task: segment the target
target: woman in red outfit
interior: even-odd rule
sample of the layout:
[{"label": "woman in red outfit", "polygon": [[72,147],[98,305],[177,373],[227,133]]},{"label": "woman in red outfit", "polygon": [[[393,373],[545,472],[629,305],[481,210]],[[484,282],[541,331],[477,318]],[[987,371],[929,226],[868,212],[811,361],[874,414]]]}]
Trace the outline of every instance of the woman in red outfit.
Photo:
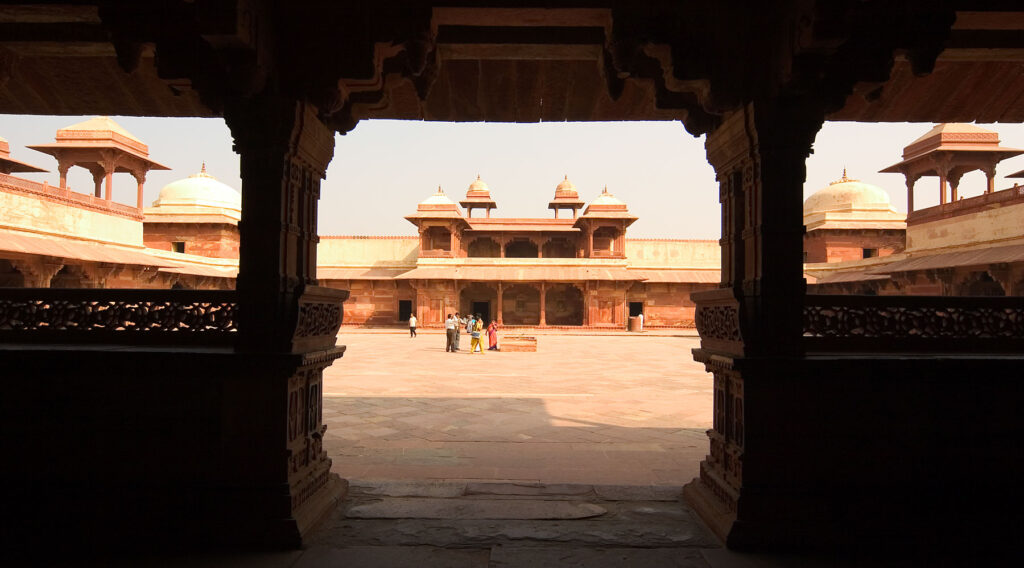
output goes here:
[{"label": "woman in red outfit", "polygon": [[498,327],[495,321],[491,321],[488,327],[487,332],[489,340],[489,350],[498,350],[497,343],[497,335]]}]

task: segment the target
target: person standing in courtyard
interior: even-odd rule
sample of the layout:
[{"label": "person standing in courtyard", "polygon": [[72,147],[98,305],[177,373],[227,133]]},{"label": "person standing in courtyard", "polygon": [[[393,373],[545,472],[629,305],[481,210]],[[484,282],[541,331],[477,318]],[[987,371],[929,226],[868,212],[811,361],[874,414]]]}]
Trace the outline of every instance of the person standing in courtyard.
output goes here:
[{"label": "person standing in courtyard", "polygon": [[455,345],[457,326],[457,322],[450,313],[445,321],[446,339],[446,352],[455,352]]},{"label": "person standing in courtyard", "polygon": [[410,338],[416,337],[416,333],[417,319],[415,314],[411,314],[409,320]]},{"label": "person standing in courtyard", "polygon": [[462,318],[460,314],[456,311],[454,318],[454,324],[455,328],[454,335],[453,347],[452,351],[456,353],[459,349],[460,335],[461,329],[466,323],[464,318]]},{"label": "person standing in courtyard", "polygon": [[496,321],[492,320],[488,326],[487,331],[489,342],[489,346],[488,350],[498,350],[497,342],[498,338],[497,336],[498,328]]},{"label": "person standing in courtyard", "polygon": [[480,314],[476,314],[471,321],[471,346],[470,353],[474,354],[478,348],[482,355],[484,352],[481,339],[483,329],[482,318]]}]

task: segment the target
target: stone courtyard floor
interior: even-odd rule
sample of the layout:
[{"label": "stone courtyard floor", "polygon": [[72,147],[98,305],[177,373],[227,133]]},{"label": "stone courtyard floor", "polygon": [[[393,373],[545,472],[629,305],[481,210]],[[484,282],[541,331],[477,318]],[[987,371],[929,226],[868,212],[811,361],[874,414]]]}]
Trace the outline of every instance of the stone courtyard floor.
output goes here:
[{"label": "stone courtyard floor", "polygon": [[422,331],[412,340],[407,332],[343,330],[338,342],[347,346],[346,354],[324,373],[325,448],[334,461],[333,470],[349,480],[465,480],[668,486],[681,486],[697,475],[699,461],[707,454],[712,408],[712,376],[691,358],[690,349],[698,345],[695,336],[664,334],[569,335],[564,333],[538,333],[538,352],[491,352],[469,355],[467,335],[463,334],[460,353],[446,353],[441,331]]}]

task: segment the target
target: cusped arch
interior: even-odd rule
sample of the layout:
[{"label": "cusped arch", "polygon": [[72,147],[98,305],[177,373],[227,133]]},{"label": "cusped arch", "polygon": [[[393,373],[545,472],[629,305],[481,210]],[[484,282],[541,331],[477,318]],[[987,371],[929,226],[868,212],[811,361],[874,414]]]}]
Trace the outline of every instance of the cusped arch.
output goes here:
[{"label": "cusped arch", "polygon": [[496,241],[489,237],[480,237],[471,241],[467,247],[467,256],[478,258],[496,258],[501,256],[501,245]]}]

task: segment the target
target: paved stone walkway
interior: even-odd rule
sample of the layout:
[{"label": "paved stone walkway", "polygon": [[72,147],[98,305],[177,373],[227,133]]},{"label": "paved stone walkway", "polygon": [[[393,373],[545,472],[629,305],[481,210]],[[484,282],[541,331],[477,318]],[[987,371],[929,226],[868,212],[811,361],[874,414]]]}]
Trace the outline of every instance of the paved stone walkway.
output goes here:
[{"label": "paved stone walkway", "polygon": [[365,333],[343,330],[338,342],[347,345],[346,355],[325,372],[324,388],[325,447],[334,460],[334,470],[344,478],[360,480],[383,479],[428,480],[432,479],[505,480],[532,482],[681,486],[697,475],[699,462],[707,452],[706,430],[711,424],[712,378],[689,354],[698,341],[693,337],[625,335],[539,335],[537,353],[505,353],[467,354],[468,340],[463,336],[463,352],[445,353],[443,334],[430,330],[411,340],[406,333]]}]

